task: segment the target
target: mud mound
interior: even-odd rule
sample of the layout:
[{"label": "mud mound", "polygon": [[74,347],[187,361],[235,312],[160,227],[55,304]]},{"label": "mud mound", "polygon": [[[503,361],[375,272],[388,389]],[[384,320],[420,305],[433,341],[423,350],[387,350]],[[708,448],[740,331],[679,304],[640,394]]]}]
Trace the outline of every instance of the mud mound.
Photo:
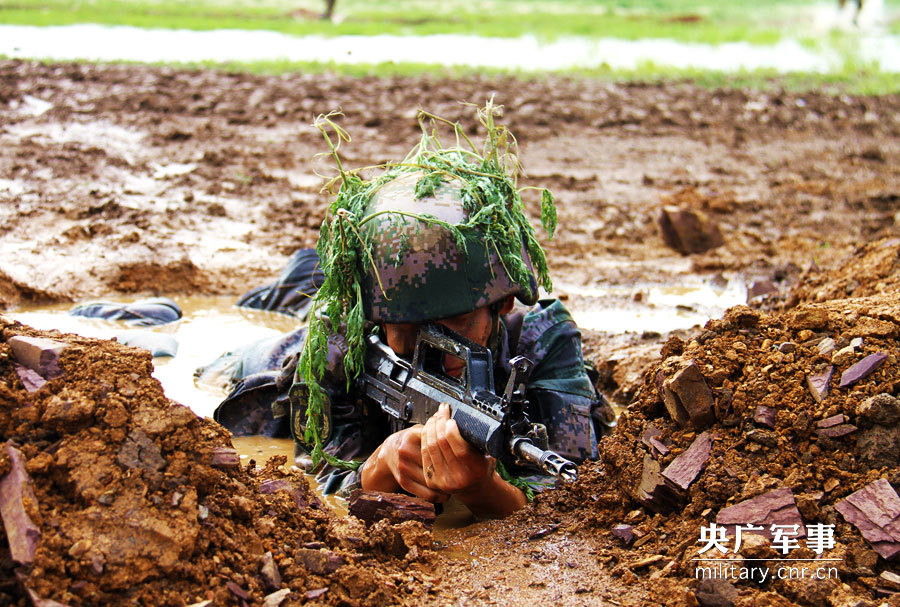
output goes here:
[{"label": "mud mound", "polygon": [[[71,605],[184,605],[210,600],[216,605],[260,605],[268,595],[266,605],[293,604],[314,599],[318,604],[365,605],[402,604],[402,597],[394,596],[398,583],[415,588],[424,574],[408,568],[431,543],[431,533],[415,522],[393,527],[381,522],[367,529],[354,518],[339,519],[311,492],[302,473],[286,470],[284,457],[271,459],[265,466],[242,465],[225,429],[165,397],[158,382],[150,376],[153,362],[147,352],[110,342],[36,331],[0,320],[0,482],[4,483],[0,506],[6,526],[0,546],[0,605],[26,605],[26,594]],[[15,362],[26,362],[21,336],[43,336],[65,345],[55,361],[52,351],[30,361],[49,382]]]},{"label": "mud mound", "polygon": [[797,300],[803,302],[823,301],[851,297],[865,297],[873,295],[900,292],[900,238],[882,240],[861,246],[850,255],[838,269],[832,272],[812,272],[795,291]]},{"label": "mud mound", "polygon": [[[602,461],[582,466],[581,477],[574,488],[541,494],[530,517],[564,514],[585,528],[602,530],[607,542],[600,554],[623,580],[649,584],[669,604],[869,605],[897,591],[891,558],[900,548],[900,534],[880,529],[896,526],[893,488],[900,487],[899,368],[900,305],[891,286],[899,280],[896,241],[886,241],[862,248],[847,264],[832,272],[823,272],[801,292],[841,293],[851,276],[858,282],[852,293],[867,296],[803,304],[787,312],[767,314],[742,306],[730,309],[722,319],[710,321],[701,334],[687,343],[672,337],[663,348],[662,359],[645,371],[641,387],[629,409],[620,417],[618,432],[602,441]],[[746,533],[738,553],[702,552],[701,528],[712,525],[759,524],[756,538]],[[770,527],[770,523],[799,524],[800,532],[818,524],[834,525],[832,549],[807,543],[805,534],[789,552],[777,551]],[[769,571],[769,578],[700,582],[695,558],[736,558],[720,564]],[[824,558],[838,572],[829,579],[773,579],[784,559]],[[809,560],[790,562],[811,574]],[[733,530],[723,545],[734,546]]]}]

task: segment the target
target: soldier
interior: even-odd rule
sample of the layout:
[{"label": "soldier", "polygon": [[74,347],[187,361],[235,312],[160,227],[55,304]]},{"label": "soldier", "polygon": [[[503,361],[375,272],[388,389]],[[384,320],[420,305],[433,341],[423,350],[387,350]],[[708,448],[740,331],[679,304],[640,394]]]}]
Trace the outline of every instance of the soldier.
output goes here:
[{"label": "soldier", "polygon": [[[558,300],[538,300],[538,284],[549,287],[544,256],[522,210],[517,190],[495,154],[478,155],[422,145],[416,154],[371,183],[344,172],[341,189],[332,205],[332,224],[324,224],[319,246],[325,278],[318,296],[320,314],[312,316],[290,396],[290,424],[299,460],[311,465],[322,455],[326,459],[315,471],[326,493],[360,488],[388,492],[404,491],[439,504],[454,495],[477,516],[503,516],[526,504],[525,489],[546,487],[548,479],[528,470],[507,471],[463,440],[445,405],[426,424],[400,428],[374,404],[357,395],[352,379],[363,332],[374,331],[401,357],[411,356],[420,324],[433,321],[487,348],[493,353],[495,385],[504,386],[510,373],[508,359],[521,354],[535,363],[526,388],[530,421],[546,424],[550,449],[575,462],[597,457],[597,441],[615,423],[608,402],[595,390],[582,357],[580,334],[569,313]],[[456,377],[461,371],[461,360],[445,356],[444,373]],[[529,475],[527,483],[513,480],[509,472]],[[361,457],[367,458],[358,469],[344,464]],[[495,127],[489,122],[489,140],[500,140]],[[526,307],[516,309],[515,299]]]},{"label": "soldier", "polygon": [[[507,361],[514,355],[524,355],[536,363],[527,387],[530,419],[547,425],[551,449],[576,462],[597,457],[597,441],[612,420],[607,406],[591,385],[582,357],[580,335],[568,311],[556,300],[538,301],[538,288],[530,260],[519,242],[527,268],[525,281],[511,280],[499,256],[475,239],[467,239],[466,252],[461,250],[453,234],[440,224],[423,222],[412,214],[426,214],[449,224],[461,224],[469,217],[461,198],[463,186],[458,182],[442,183],[431,195],[417,199],[415,190],[424,175],[411,172],[385,184],[374,194],[363,215],[378,218],[364,225],[362,234],[371,244],[372,263],[365,263],[361,289],[365,319],[379,326],[384,341],[400,356],[411,355],[420,323],[436,322],[491,350],[495,357],[495,384],[503,386],[510,372]],[[354,473],[327,466],[320,474],[328,492],[355,486],[368,490],[391,492],[403,490],[430,501],[444,502],[453,494],[477,515],[504,515],[521,507],[526,500],[524,492],[502,479],[493,460],[471,447],[460,435],[445,406],[423,426],[414,426],[391,433],[379,411],[361,410],[358,399],[342,389],[343,371],[330,368],[325,374],[331,409],[331,438],[325,451],[346,460],[371,451],[363,466]],[[446,359],[445,370],[450,375],[459,374],[461,360]],[[302,396],[293,399],[294,417],[306,415]],[[294,431],[298,444],[311,451],[302,434]],[[531,309],[514,311],[515,298]],[[328,361],[339,362],[341,345],[334,346],[338,352]],[[295,394],[307,394],[301,387]]]}]

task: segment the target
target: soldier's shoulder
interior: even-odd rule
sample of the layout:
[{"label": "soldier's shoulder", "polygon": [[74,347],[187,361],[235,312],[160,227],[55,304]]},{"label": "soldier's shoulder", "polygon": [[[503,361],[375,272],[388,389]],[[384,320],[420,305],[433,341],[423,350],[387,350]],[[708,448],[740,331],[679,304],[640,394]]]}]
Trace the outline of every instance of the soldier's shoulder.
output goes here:
[{"label": "soldier's shoulder", "polygon": [[574,320],[571,314],[561,301],[557,299],[541,299],[525,313],[523,320],[523,335],[528,331],[542,333],[551,327],[565,323],[570,323],[574,326]]}]

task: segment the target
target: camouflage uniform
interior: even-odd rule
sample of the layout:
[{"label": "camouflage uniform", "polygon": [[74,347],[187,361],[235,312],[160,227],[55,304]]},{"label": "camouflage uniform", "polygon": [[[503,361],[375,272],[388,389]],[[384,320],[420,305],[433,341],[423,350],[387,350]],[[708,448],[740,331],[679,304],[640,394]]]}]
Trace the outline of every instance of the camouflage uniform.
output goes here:
[{"label": "camouflage uniform", "polygon": [[[460,226],[479,208],[466,201],[468,187],[457,178],[439,184],[425,196],[414,193],[423,176],[414,172],[388,181],[371,196],[363,215],[371,219],[359,225],[364,239],[372,247],[359,267],[362,275],[361,293],[365,318],[372,323],[417,323],[456,316],[483,307],[491,307],[496,323],[487,346],[494,352],[494,385],[504,386],[511,371],[506,361],[519,354],[535,363],[526,389],[530,421],[546,424],[551,449],[576,462],[597,457],[597,441],[612,422],[611,408],[593,387],[582,358],[581,337],[568,311],[558,300],[537,301],[538,286],[530,257],[522,244],[527,235],[521,225],[514,222],[500,237],[506,238],[506,257],[500,258],[501,246],[489,243],[482,233],[466,233],[462,242],[445,225]],[[319,382],[330,399],[325,450],[343,460],[364,458],[398,428],[377,405],[365,402],[351,383],[349,390],[342,363],[347,350],[341,336],[329,339],[328,365]],[[283,392],[292,366],[297,366],[295,356],[280,373],[270,369],[268,378],[243,380],[215,413],[217,420],[240,431],[279,431],[288,416]],[[302,429],[306,419],[306,384],[298,377],[290,391],[290,427],[296,442],[299,461],[312,446],[303,444]],[[358,483],[357,473],[322,466],[317,472],[326,493],[354,487]],[[529,308],[496,319],[501,305],[512,294]],[[272,398],[272,413],[258,411],[265,398]],[[303,279],[289,268],[282,274],[299,283]],[[490,217],[491,228],[510,218]],[[253,365],[239,364],[238,371]]]}]

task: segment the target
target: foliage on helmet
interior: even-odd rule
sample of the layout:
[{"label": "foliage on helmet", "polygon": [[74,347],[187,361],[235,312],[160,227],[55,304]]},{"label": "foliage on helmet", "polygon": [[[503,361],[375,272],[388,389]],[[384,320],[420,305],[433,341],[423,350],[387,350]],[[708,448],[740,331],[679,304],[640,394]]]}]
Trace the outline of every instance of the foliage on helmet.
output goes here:
[{"label": "foliage on helmet", "polygon": [[[532,263],[539,283],[548,293],[552,288],[545,255],[532,227],[525,216],[517,181],[519,169],[515,139],[505,126],[496,124],[494,118],[502,114],[502,107],[489,102],[477,111],[477,117],[486,130],[485,142],[480,152],[464,133],[461,126],[423,111],[418,114],[422,132],[420,141],[403,161],[373,168],[386,169],[381,175],[366,181],[359,174],[362,169],[347,171],[343,167],[338,153],[341,143],[351,141],[347,132],[333,121],[336,113],[318,117],[315,124],[325,138],[340,173],[325,186],[334,196],[321,229],[317,249],[325,279],[314,300],[307,337],[297,369],[297,379],[309,386],[305,443],[314,446],[311,455],[315,466],[323,457],[332,465],[356,469],[361,462],[346,462],[323,452],[320,421],[328,398],[320,384],[327,362],[327,341],[330,334],[343,334],[348,346],[345,367],[348,384],[363,370],[365,350],[361,266],[375,267],[371,244],[360,228],[383,213],[393,213],[422,222],[425,226],[438,226],[450,232],[460,250],[466,252],[466,236],[479,238],[495,251],[512,282],[528,283],[530,271],[522,255],[523,246]],[[375,192],[387,182],[417,171],[423,175],[415,185],[416,199],[428,197],[444,182],[457,180],[462,183],[460,196],[468,218],[463,222],[451,224],[432,215],[383,210],[365,216],[367,205]],[[541,222],[551,238],[556,226],[556,210],[550,190],[541,190]],[[448,125],[456,138],[456,146],[444,148],[438,138],[436,124]],[[402,245],[397,251],[398,261],[404,253]]]}]

